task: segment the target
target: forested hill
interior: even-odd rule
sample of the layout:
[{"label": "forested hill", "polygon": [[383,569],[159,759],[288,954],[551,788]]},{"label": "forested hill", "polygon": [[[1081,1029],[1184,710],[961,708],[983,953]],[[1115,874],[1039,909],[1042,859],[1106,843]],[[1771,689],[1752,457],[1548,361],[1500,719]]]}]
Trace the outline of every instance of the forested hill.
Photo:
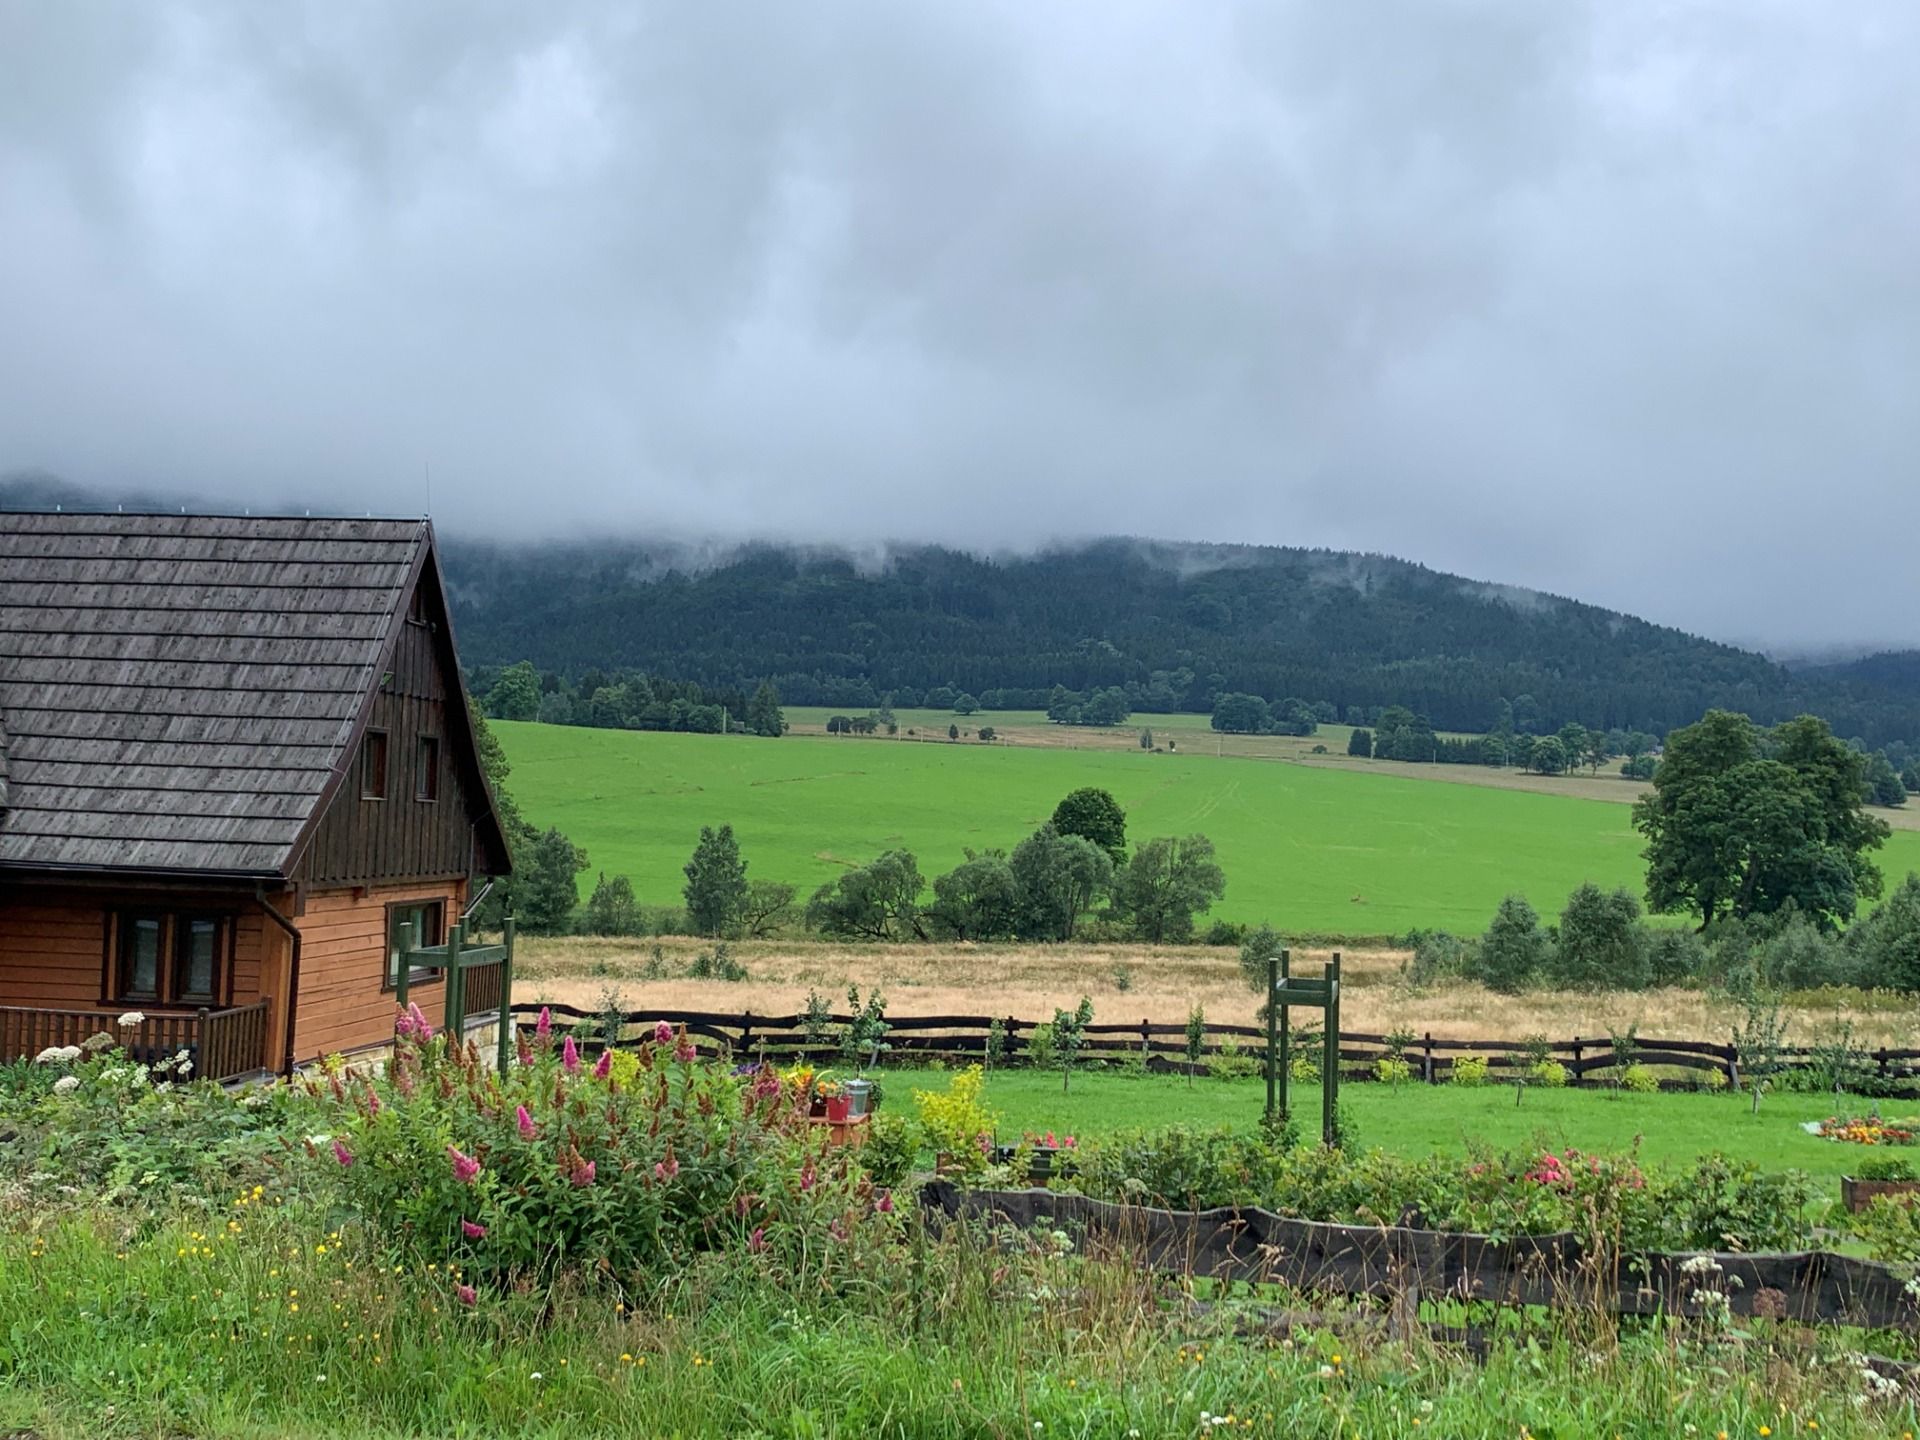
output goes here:
[{"label": "forested hill", "polygon": [[1873,745],[1920,739],[1920,697],[1864,673],[1791,672],[1761,656],[1575,601],[1463,579],[1390,558],[1332,551],[1109,541],[996,560],[935,548],[898,549],[871,560],[758,544],[703,557],[617,542],[522,547],[448,542],[445,549],[463,655],[471,665],[503,665],[523,658],[572,678],[627,669],[741,691],[770,676],[788,704],[912,706],[938,686],[970,692],[989,708],[1044,707],[1051,688],[1125,687],[1135,710],[1207,710],[1222,690],[1334,703],[1342,713],[1398,703],[1423,713],[1440,729],[1482,730],[1494,723],[1502,700],[1537,707],[1537,723],[1665,731],[1720,705],[1772,722],[1810,709]]}]

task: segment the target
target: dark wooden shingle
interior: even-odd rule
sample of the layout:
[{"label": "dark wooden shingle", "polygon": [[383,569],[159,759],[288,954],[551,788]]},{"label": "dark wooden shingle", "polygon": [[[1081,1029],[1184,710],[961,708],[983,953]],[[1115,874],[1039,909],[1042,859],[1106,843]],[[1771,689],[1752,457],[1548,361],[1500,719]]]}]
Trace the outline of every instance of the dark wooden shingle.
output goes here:
[{"label": "dark wooden shingle", "polygon": [[345,767],[356,720],[382,676],[379,667],[429,531],[421,521],[190,516],[0,513],[0,867],[94,867],[274,875],[285,873],[293,846],[334,774]]}]

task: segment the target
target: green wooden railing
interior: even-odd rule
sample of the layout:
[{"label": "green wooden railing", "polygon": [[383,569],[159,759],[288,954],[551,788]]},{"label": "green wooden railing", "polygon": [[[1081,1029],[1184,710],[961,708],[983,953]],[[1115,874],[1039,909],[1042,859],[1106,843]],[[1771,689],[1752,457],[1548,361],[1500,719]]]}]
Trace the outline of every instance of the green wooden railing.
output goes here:
[{"label": "green wooden railing", "polygon": [[509,1065],[513,1050],[512,981],[515,922],[511,913],[503,920],[501,944],[469,946],[467,921],[454,922],[443,945],[420,946],[418,921],[407,923],[395,984],[396,1002],[404,1008],[409,1002],[410,972],[416,968],[444,972],[443,1027],[453,1037],[463,1036],[467,1016],[491,1010],[498,1012],[497,1062],[502,1071]]}]

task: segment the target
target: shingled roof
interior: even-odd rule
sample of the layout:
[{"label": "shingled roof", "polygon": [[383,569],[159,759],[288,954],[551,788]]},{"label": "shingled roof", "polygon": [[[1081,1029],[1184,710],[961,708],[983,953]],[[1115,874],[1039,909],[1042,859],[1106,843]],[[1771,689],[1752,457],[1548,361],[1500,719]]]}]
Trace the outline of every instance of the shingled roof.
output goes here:
[{"label": "shingled roof", "polygon": [[425,521],[107,514],[0,513],[0,867],[111,869],[272,877],[287,873],[303,831],[343,767],[346,753],[431,538]]}]

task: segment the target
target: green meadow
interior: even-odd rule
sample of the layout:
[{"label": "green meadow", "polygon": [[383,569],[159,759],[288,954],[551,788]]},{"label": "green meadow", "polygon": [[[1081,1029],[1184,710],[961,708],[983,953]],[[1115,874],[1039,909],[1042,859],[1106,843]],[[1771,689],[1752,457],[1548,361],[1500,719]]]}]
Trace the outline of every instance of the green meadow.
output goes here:
[{"label": "green meadow", "polygon": [[[846,868],[896,846],[912,850],[929,878],[963,860],[965,848],[1011,847],[1045,820],[1060,797],[1084,784],[1108,788],[1128,812],[1130,838],[1203,832],[1215,842],[1229,885],[1217,915],[1307,933],[1384,936],[1422,927],[1482,930],[1504,894],[1523,892],[1544,912],[1556,912],[1569,891],[1585,881],[1640,890],[1643,868],[1628,806],[1600,801],[1196,753],[901,743],[793,735],[777,740],[494,722],[513,769],[511,787],[534,823],[560,826],[588,851],[584,891],[599,871],[629,875],[643,904],[678,904],[684,864],[703,825],[733,824],[753,876],[794,883],[804,895]],[[1895,877],[1920,867],[1920,832],[1900,831],[1881,854],[1882,868]]]}]

